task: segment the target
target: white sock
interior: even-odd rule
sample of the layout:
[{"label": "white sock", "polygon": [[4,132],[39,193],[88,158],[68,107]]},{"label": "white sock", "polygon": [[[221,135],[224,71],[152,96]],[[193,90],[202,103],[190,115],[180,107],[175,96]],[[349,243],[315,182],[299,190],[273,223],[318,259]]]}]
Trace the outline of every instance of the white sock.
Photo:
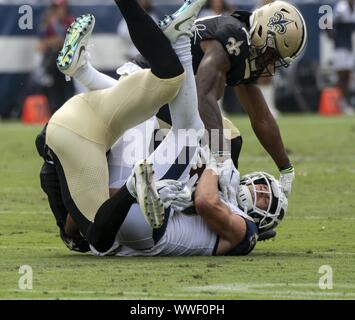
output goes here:
[{"label": "white sock", "polygon": [[172,127],[175,129],[193,129],[200,130],[204,128],[204,126],[199,114],[196,84],[192,65],[191,44],[189,36],[180,36],[173,45],[173,47],[177,54],[185,70],[186,77],[178,94],[174,100],[169,103],[169,107],[172,121]]},{"label": "white sock", "polygon": [[108,76],[105,74],[100,72],[93,67],[89,61],[83,67],[79,68],[73,76],[77,81],[90,91],[110,88],[117,84],[117,80]]},{"label": "white sock", "polygon": [[191,42],[190,38],[186,35],[183,35],[178,38],[177,38],[176,42],[172,44],[172,46],[180,60],[183,66],[186,63],[192,63],[191,46]]}]

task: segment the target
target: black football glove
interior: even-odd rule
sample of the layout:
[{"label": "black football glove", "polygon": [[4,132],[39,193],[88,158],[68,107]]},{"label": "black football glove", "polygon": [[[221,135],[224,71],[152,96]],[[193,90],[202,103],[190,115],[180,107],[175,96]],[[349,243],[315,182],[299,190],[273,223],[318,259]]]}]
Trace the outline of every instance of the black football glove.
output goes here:
[{"label": "black football glove", "polygon": [[264,232],[259,234],[258,239],[258,241],[263,241],[271,239],[275,237],[276,235],[276,231],[273,229],[269,229],[271,230],[268,230]]},{"label": "black football glove", "polygon": [[88,241],[81,237],[78,239],[72,239],[74,238],[68,236],[64,231],[65,230],[60,229],[60,236],[65,245],[70,249],[70,250],[84,253],[90,251],[90,247]]}]

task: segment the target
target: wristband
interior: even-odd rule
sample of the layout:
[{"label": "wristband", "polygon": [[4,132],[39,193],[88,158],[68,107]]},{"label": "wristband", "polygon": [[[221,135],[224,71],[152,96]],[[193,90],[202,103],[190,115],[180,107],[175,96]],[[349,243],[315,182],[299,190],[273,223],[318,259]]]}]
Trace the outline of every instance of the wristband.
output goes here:
[{"label": "wristband", "polygon": [[294,172],[294,166],[293,168],[292,164],[288,164],[287,166],[281,167],[279,169],[280,173],[290,173]]}]

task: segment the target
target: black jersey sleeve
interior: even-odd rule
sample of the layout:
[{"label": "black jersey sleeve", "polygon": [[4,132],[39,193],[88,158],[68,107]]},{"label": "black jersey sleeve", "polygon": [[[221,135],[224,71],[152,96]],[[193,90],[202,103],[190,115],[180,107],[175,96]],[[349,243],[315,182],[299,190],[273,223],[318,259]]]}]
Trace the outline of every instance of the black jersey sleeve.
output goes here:
[{"label": "black jersey sleeve", "polygon": [[234,25],[228,24],[222,29],[217,32],[217,39],[222,45],[229,57],[231,65],[230,69],[227,73],[227,77],[226,84],[229,86],[234,86],[243,81],[245,76],[246,65],[249,54],[249,39],[247,33],[245,29],[241,28],[236,29]]},{"label": "black jersey sleeve", "polygon": [[220,43],[227,54],[230,60],[231,67],[226,76],[226,84],[230,86],[234,86],[245,81],[246,65],[248,63],[250,44],[249,36],[244,24],[233,16],[217,16],[209,18],[197,20],[195,24],[195,31],[193,47],[192,51],[194,56],[194,68],[197,69],[197,64],[201,61],[203,54],[200,48],[200,42],[204,40],[216,40]]}]

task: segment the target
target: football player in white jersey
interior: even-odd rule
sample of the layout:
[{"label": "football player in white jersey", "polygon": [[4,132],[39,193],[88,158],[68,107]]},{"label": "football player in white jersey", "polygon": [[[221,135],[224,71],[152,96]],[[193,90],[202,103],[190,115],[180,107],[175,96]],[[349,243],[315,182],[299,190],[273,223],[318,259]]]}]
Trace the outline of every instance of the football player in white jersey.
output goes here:
[{"label": "football player in white jersey", "polygon": [[[275,228],[279,224],[287,210],[287,199],[283,193],[278,181],[273,177],[263,172],[256,172],[243,176],[239,186],[239,174],[234,168],[231,172],[230,181],[235,191],[234,199],[224,195],[218,188],[221,170],[213,157],[204,155],[207,159],[206,167],[198,181],[196,191],[192,200],[192,185],[196,181],[195,175],[186,183],[178,183],[171,180],[160,180],[157,184],[160,196],[166,206],[165,221],[160,229],[153,229],[145,222],[138,205],[133,205],[130,210],[125,221],[118,232],[115,244],[107,253],[99,253],[95,250],[91,250],[95,255],[113,254],[120,256],[184,256],[243,255],[250,253],[256,245],[259,233]],[[149,167],[148,162],[137,162],[136,169],[141,165]],[[159,164],[153,168],[159,171]],[[139,181],[144,185],[144,178]]]}]

